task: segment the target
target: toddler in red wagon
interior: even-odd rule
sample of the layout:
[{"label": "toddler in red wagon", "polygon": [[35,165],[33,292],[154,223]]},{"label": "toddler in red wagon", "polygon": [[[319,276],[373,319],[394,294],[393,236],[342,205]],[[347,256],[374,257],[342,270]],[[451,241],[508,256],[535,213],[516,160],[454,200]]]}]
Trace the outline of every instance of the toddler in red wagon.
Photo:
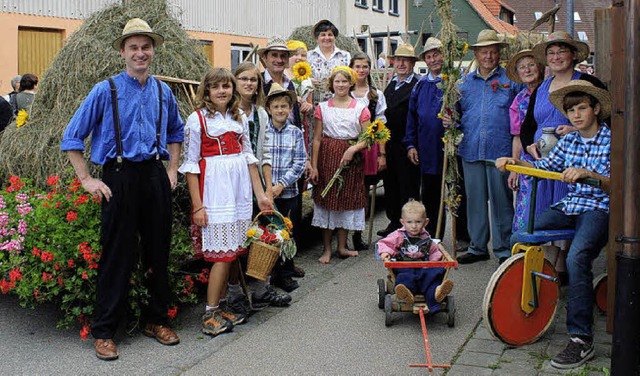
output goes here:
[{"label": "toddler in red wagon", "polygon": [[[439,261],[443,256],[436,242],[432,240],[425,228],[429,221],[426,217],[426,210],[424,205],[417,201],[411,200],[402,207],[400,223],[404,226],[379,241],[375,247],[383,262],[393,260],[398,261]],[[420,294],[424,295],[429,311],[434,312],[440,309],[441,303],[453,288],[453,280],[443,280],[445,273],[445,268],[399,268],[393,270],[396,279],[395,292],[398,301],[407,305],[413,305],[415,299],[413,294]]]}]

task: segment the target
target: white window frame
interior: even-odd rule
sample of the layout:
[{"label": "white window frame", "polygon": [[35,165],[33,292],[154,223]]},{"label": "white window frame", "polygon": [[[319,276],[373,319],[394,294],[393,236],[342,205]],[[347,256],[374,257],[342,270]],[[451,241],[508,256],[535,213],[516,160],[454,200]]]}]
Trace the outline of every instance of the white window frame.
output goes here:
[{"label": "white window frame", "polygon": [[536,11],[535,13],[534,11],[534,16],[536,20],[538,20],[542,17],[543,13],[542,12]]},{"label": "white window frame", "polygon": [[[242,44],[231,44],[231,70],[233,71],[237,65],[243,62],[252,50],[251,46]],[[254,54],[251,59],[254,64],[256,63],[256,54]],[[237,52],[236,56],[234,56],[234,52]]]},{"label": "white window frame", "polygon": [[389,0],[389,14],[395,15],[399,15],[399,11],[398,0]]},{"label": "white window frame", "polygon": [[355,5],[357,7],[364,8],[368,8],[367,1],[368,0],[355,0],[354,6]]},{"label": "white window frame", "polygon": [[574,22],[582,22],[582,20],[579,14],[579,12],[575,11],[574,12]]},{"label": "white window frame", "polygon": [[372,10],[380,12],[384,12],[384,0],[372,0]]},{"label": "white window frame", "polygon": [[586,32],[584,31],[578,31],[577,34],[580,41],[587,42],[588,40],[588,36]]}]

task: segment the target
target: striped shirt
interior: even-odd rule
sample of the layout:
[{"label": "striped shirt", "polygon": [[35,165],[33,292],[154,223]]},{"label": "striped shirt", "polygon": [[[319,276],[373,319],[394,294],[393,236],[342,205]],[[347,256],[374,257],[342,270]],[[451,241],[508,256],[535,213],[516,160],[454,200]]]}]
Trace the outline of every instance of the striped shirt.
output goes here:
[{"label": "striped shirt", "polygon": [[[561,172],[571,167],[587,169],[605,177],[610,177],[610,168],[611,130],[605,125],[601,125],[595,136],[585,142],[577,131],[568,134],[558,142],[547,158],[532,162],[534,167],[550,171]],[[552,206],[560,208],[566,215],[577,215],[589,211],[598,210],[609,211],[609,194],[599,188],[595,188],[585,184],[578,183],[569,185],[569,192],[567,196]]]},{"label": "striped shirt", "polygon": [[288,121],[285,126],[280,129],[275,128],[270,120],[265,133],[265,141],[264,145],[265,149],[270,151],[271,155],[272,181],[274,186],[279,183],[285,186],[279,198],[290,198],[295,197],[299,194],[297,182],[303,174],[307,157],[304,146],[304,139],[302,131]]}]

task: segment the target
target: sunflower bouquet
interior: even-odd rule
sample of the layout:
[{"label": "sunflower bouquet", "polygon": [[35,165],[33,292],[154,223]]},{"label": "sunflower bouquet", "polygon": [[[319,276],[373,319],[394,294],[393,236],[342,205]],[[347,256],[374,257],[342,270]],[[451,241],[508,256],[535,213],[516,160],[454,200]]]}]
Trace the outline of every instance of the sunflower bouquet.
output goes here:
[{"label": "sunflower bouquet", "polygon": [[[354,144],[362,142],[366,144],[367,149],[369,149],[375,144],[384,144],[391,139],[391,133],[382,119],[378,118],[371,122],[370,124],[364,132],[358,137],[357,141],[351,143]],[[343,165],[338,168],[324,189],[321,193],[322,199],[326,196],[333,185],[338,181],[338,187],[335,194],[338,195],[344,183],[344,179],[341,174],[344,169],[349,167],[347,165]]]}]

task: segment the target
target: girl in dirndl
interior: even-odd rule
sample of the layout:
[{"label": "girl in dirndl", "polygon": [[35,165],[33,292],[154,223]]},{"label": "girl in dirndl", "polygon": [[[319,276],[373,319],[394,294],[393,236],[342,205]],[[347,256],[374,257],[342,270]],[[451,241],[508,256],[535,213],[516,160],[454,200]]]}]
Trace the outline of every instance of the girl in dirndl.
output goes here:
[{"label": "girl in dirndl", "polygon": [[247,251],[242,246],[251,223],[252,207],[252,192],[256,197],[261,210],[273,208],[262,187],[256,165],[257,161],[252,151],[248,125],[240,116],[235,77],[226,69],[214,68],[206,74],[197,91],[196,105],[197,110],[189,116],[186,123],[185,158],[179,171],[186,175],[192,206],[192,222],[201,230],[195,241],[196,245],[195,256],[213,263],[208,281],[206,310],[203,319],[203,332],[213,336],[231,329],[245,320],[245,316],[231,312],[223,298],[226,292],[230,264],[238,255]]},{"label": "girl in dirndl", "polygon": [[[366,198],[364,186],[364,172],[362,162],[354,159],[355,155],[367,147],[364,141],[357,142],[358,137],[369,124],[371,115],[365,104],[359,102],[349,95],[356,81],[356,73],[346,65],[334,68],[328,82],[328,89],[334,94],[333,98],[321,103],[316,107],[312,153],[312,169],[311,180],[315,185],[313,192],[314,206],[312,225],[323,229],[323,253],[319,260],[323,265],[330,262],[332,252],[331,243],[333,230],[337,228],[338,238],[337,252],[340,257],[358,256],[358,252],[347,248],[347,234],[349,230],[362,231],[365,226],[365,214]],[[342,172],[344,184],[334,183],[324,198],[320,195],[340,166],[347,166]]]}]

